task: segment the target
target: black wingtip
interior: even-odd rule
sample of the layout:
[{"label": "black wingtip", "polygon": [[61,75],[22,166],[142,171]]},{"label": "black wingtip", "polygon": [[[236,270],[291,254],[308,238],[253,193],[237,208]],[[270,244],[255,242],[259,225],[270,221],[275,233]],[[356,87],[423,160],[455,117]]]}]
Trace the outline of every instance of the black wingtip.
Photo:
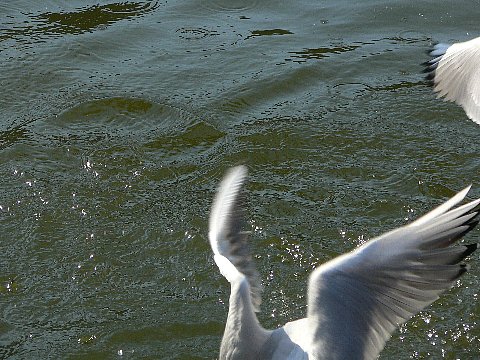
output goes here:
[{"label": "black wingtip", "polygon": [[480,220],[478,218],[478,216],[476,216],[465,224],[469,226],[468,231],[474,230],[473,229],[479,224]]},{"label": "black wingtip", "polygon": [[475,244],[470,244],[464,245],[466,249],[463,254],[462,253],[463,258],[467,257],[473,253],[473,252],[477,250],[478,246],[478,244],[474,243]]},{"label": "black wingtip", "polygon": [[420,64],[424,67],[426,67],[426,69],[424,69],[424,72],[429,69],[427,68],[429,67],[433,64],[430,63],[430,61],[426,61]]},{"label": "black wingtip", "polygon": [[478,205],[474,207],[474,208],[470,210],[470,213],[477,212],[476,218],[477,217],[480,215],[480,204],[478,204]]},{"label": "black wingtip", "polygon": [[457,235],[455,236],[455,240],[457,240],[463,238],[466,234],[472,230],[478,225],[479,221],[478,219],[474,218],[473,222],[472,220],[471,220],[463,225],[464,226],[466,226],[466,229],[461,232]]},{"label": "black wingtip", "polygon": [[457,279],[470,269],[470,267],[466,264],[460,264],[460,268],[458,273],[456,277]]},{"label": "black wingtip", "polygon": [[[468,244],[463,246],[466,248],[466,249],[462,255],[463,260],[465,258],[474,252],[478,248],[478,244],[474,243],[476,244]],[[458,278],[464,274],[466,272],[470,270],[470,266],[467,264],[459,264],[460,267],[458,272],[456,278]]]},{"label": "black wingtip", "polygon": [[435,72],[433,71],[434,72],[430,72],[425,76],[426,80],[431,81],[433,82],[435,77]]}]

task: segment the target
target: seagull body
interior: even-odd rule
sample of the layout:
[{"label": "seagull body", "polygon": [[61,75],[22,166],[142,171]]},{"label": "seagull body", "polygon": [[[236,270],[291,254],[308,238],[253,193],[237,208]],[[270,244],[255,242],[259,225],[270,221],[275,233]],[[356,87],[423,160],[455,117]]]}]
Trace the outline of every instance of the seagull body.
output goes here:
[{"label": "seagull body", "polygon": [[260,279],[249,250],[244,224],[243,189],[247,174],[246,166],[239,166],[229,170],[221,183],[213,204],[209,222],[209,238],[217,267],[231,285],[228,316],[218,359],[267,359],[364,360],[377,358],[393,331],[401,324],[433,302],[467,270],[467,266],[460,262],[478,248],[477,244],[450,246],[478,224],[480,199],[450,210],[464,199],[470,187],[465,189],[443,204],[414,222],[373,239],[351,252],[340,256],[315,269],[310,276],[308,286],[308,308],[306,317],[286,324],[282,327],[272,331],[262,328],[256,316],[260,303]]},{"label": "seagull body", "polygon": [[433,58],[426,63],[427,67],[425,71],[428,72],[427,78],[433,82],[434,91],[438,93],[438,97],[444,97],[445,100],[452,101],[463,107],[468,117],[475,122],[480,124],[480,37],[468,41],[452,44],[436,44],[430,54]]}]

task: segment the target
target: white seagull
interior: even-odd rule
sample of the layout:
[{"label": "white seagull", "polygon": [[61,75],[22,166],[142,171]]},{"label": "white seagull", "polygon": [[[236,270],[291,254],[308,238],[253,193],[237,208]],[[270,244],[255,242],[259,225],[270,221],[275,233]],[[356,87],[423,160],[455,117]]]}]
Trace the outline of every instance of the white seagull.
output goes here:
[{"label": "white seagull", "polygon": [[435,91],[438,97],[444,97],[445,100],[452,101],[463,107],[468,117],[475,122],[480,124],[480,36],[469,41],[452,44],[437,44],[429,54],[434,58],[424,64],[428,65],[424,72],[428,72],[427,79],[431,80]]},{"label": "white seagull", "polygon": [[209,223],[209,238],[216,264],[231,286],[228,316],[220,351],[219,359],[314,359],[319,360],[376,359],[395,328],[433,302],[459,278],[469,268],[460,262],[477,249],[477,244],[450,246],[475,227],[479,221],[480,198],[451,210],[457,204],[463,200],[471,187],[464,189],[442,205],[415,221],[371,240],[347,254],[342,255],[320,266],[310,275],[308,287],[308,310],[305,318],[290,322],[275,330],[266,330],[260,325],[255,313],[260,307],[260,280],[248,248],[247,233],[244,228],[243,187],[248,173],[245,165],[230,169],[221,183],[212,208]]}]

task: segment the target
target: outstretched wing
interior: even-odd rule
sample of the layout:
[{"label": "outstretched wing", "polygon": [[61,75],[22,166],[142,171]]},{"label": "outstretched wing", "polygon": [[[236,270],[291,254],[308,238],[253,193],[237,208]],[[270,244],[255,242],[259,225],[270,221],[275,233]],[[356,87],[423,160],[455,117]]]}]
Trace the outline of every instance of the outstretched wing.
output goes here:
[{"label": "outstretched wing", "polygon": [[309,327],[313,334],[311,350],[314,358],[345,359],[375,359],[395,329],[415,314],[436,300],[442,292],[451,287],[456,279],[466,271],[468,267],[460,262],[477,248],[477,244],[449,247],[478,224],[480,198],[476,200],[452,210],[467,194],[469,186],[442,205],[409,225],[396,229],[370,241],[353,251],[330,261],[314,271],[309,279],[308,308],[308,317]]},{"label": "outstretched wing", "polygon": [[243,188],[247,175],[247,168],[244,166],[237,166],[228,171],[221,183],[216,196],[214,200],[209,222],[209,238],[211,246],[215,256],[215,260],[221,272],[227,279],[231,283],[245,276],[249,285],[252,304],[255,310],[258,311],[261,303],[261,288],[260,279],[249,250],[247,233],[244,227]]},{"label": "outstretched wing", "polygon": [[445,97],[446,100],[455,102],[463,107],[468,117],[474,121],[480,124],[480,37],[469,41],[451,45],[443,44],[437,44],[429,54],[434,58],[426,63],[427,67],[425,71],[429,73],[427,78],[433,82],[434,90],[438,93],[438,97]]}]

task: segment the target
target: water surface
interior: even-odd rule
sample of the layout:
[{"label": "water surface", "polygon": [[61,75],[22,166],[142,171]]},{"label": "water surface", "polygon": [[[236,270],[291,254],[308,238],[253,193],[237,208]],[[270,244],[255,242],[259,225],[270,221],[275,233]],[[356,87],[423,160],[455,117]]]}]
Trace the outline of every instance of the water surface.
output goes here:
[{"label": "water surface", "polygon": [[[477,1],[411,3],[402,1],[297,1],[290,4],[270,1],[132,1],[128,2],[60,1],[35,2],[16,0],[0,5],[0,185],[0,357],[12,359],[38,358],[115,358],[216,359],[226,317],[229,289],[213,262],[207,239],[208,213],[217,183],[229,166],[246,163],[251,174],[247,190],[248,222],[252,229],[251,244],[265,287],[261,321],[269,329],[306,314],[306,281],[312,268],[376,235],[410,221],[472,182],[471,197],[480,196],[478,148],[479,128],[455,105],[437,100],[422,78],[420,63],[426,60],[426,51],[433,42],[462,41],[478,35]],[[396,332],[382,354],[381,359],[474,359],[480,357],[480,263],[478,253],[471,256],[472,269],[451,291]],[[479,242],[479,232],[475,229],[465,241]]]}]

